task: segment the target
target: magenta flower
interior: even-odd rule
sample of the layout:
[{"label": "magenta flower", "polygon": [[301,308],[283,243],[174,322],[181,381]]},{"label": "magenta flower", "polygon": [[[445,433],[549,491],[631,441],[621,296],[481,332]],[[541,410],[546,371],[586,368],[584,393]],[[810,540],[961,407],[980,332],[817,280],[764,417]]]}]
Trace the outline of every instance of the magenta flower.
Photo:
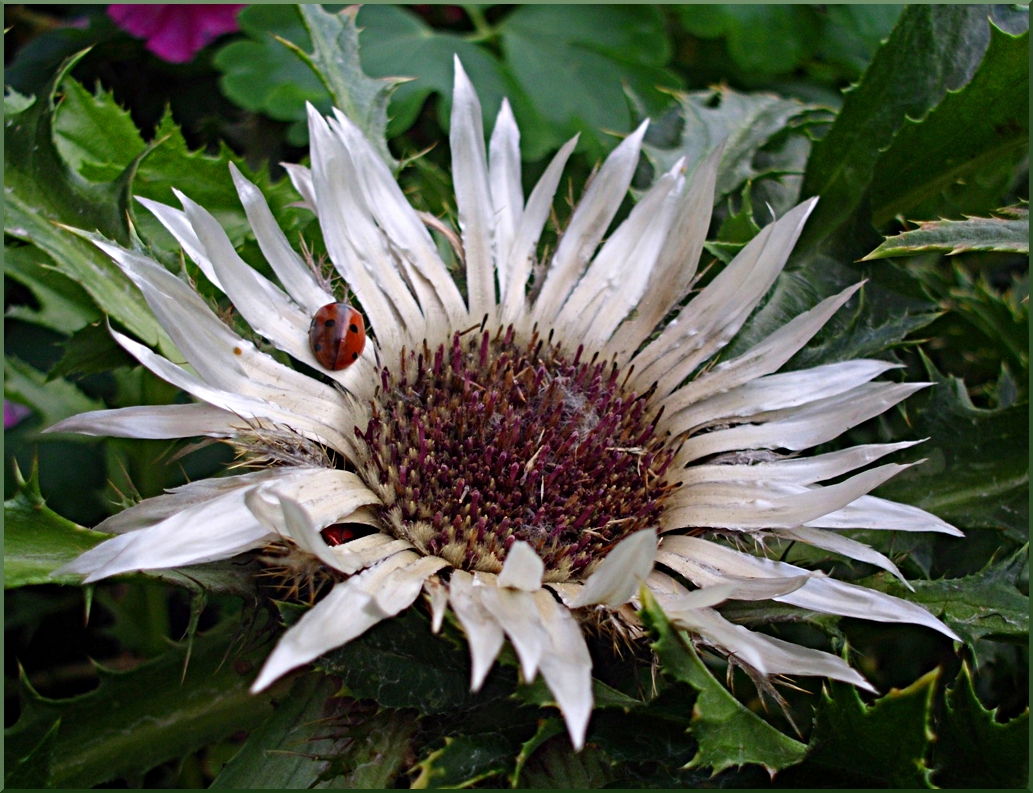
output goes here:
[{"label": "magenta flower", "polygon": [[31,409],[23,405],[5,400],[4,401],[4,430],[13,427],[26,417],[32,413]]},{"label": "magenta flower", "polygon": [[190,61],[197,52],[219,36],[239,29],[236,16],[244,4],[155,4],[151,5],[129,4],[113,4],[108,6],[108,14],[117,25],[134,36],[147,40],[146,48],[165,61],[173,63],[184,63]]}]

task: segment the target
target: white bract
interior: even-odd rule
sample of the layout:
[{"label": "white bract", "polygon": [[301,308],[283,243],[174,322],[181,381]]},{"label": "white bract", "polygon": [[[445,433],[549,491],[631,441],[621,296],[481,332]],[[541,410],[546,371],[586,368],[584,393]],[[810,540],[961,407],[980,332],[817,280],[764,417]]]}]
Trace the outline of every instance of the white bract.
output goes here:
[{"label": "white bract", "polygon": [[[274,432],[286,457],[261,471],[189,484],[121,512],[97,527],[117,535],[62,568],[90,582],[120,573],[203,563],[277,543],[323,567],[335,586],[283,636],[253,685],[255,691],[408,608],[425,592],[435,631],[449,608],[470,641],[472,689],[480,688],[507,638],[528,682],[541,672],[566,720],[573,746],[581,748],[592,708],[591,659],[580,625],[584,618],[618,621],[634,637],[639,587],[647,585],[677,627],[763,675],[819,675],[871,688],[842,658],[762,635],[727,621],[714,607],[727,600],[772,600],[809,610],[876,621],[914,623],[958,638],[928,611],[908,602],[749,552],[769,542],[802,542],[900,574],[889,558],[840,532],[852,528],[960,533],[925,511],[867,495],[904,465],[864,466],[909,444],[868,445],[815,456],[795,456],[890,408],[925,385],[875,381],[890,365],[865,359],[777,373],[858,289],[854,286],[797,317],[736,358],[706,367],[738,332],[776,280],[816,201],[808,200],[760,232],[700,293],[688,300],[710,218],[718,154],[686,176],[681,162],[657,179],[620,226],[605,236],[631,184],[646,124],[624,139],[595,174],[548,260],[538,265],[539,243],[572,141],[561,150],[524,202],[517,126],[505,102],[486,148],[478,98],[457,60],[450,133],[466,297],[448,270],[422,217],[412,208],[373,146],[343,113],[325,119],[309,108],[312,168],[289,167],[293,182],[320,223],[329,258],[367,318],[373,334],[355,365],[314,378],[284,365],[227,327],[192,288],[154,261],[87,233],[136,283],[188,366],[175,364],[119,333],[115,338],[149,370],[195,397],[195,404],[99,411],[64,420],[51,430],[149,439],[206,436],[238,442]],[[231,169],[254,234],[280,284],[273,283],[243,262],[211,213],[181,195],[182,210],[143,200],[252,329],[276,348],[319,371],[307,338],[311,316],[336,297],[286,239],[257,188]],[[365,524],[371,533],[335,546],[320,532],[335,523]]]}]

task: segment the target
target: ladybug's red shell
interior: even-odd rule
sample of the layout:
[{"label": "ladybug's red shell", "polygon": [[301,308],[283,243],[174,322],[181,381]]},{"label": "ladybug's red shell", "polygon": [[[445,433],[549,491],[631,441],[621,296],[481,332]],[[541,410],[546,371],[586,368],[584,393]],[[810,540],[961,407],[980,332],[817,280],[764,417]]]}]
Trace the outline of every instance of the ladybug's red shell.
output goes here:
[{"label": "ladybug's red shell", "polygon": [[359,312],[346,303],[330,303],[318,309],[313,318],[309,330],[310,346],[315,357],[321,366],[332,371],[344,369],[359,359],[365,344],[365,334],[363,318]]},{"label": "ladybug's red shell", "polygon": [[326,543],[331,546],[339,545],[355,538],[354,531],[341,524],[332,524],[321,531],[321,534]]}]

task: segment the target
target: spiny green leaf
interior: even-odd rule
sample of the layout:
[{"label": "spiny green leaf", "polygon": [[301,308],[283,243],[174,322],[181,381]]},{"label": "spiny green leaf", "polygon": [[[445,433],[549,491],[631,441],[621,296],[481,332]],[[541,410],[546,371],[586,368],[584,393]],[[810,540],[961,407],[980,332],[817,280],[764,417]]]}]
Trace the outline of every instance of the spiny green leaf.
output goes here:
[{"label": "spiny green leaf", "polygon": [[100,318],[100,313],[93,301],[81,287],[55,267],[53,259],[34,245],[4,246],[4,275],[22,284],[29,289],[39,305],[38,310],[25,305],[11,305],[5,313],[5,317],[21,320],[69,334],[77,331]]},{"label": "spiny green leaf", "polygon": [[751,182],[747,181],[742,190],[740,210],[736,213],[732,211],[730,198],[729,200],[729,213],[723,221],[718,232],[718,240],[723,242],[738,243],[744,245],[750,241],[760,230],[753,215],[753,208],[750,195],[751,189]]},{"label": "spiny green leaf", "polygon": [[275,704],[272,716],[260,727],[252,732],[237,754],[225,766],[209,787],[213,789],[306,789],[312,787],[329,764],[325,757],[334,750],[334,740],[327,737],[327,725],[323,722],[327,701],[333,697],[336,689],[333,679],[316,674],[309,674],[298,678],[287,697]]},{"label": "spiny green leaf", "polygon": [[137,161],[131,157],[121,172],[109,174],[106,181],[89,181],[78,174],[63,160],[54,143],[52,117],[57,89],[77,60],[78,56],[67,61],[48,84],[42,98],[18,114],[5,116],[5,234],[34,244],[50,256],[63,273],[81,285],[100,307],[148,344],[168,339],[145,304],[141,294],[113,262],[93,246],[55,225],[61,223],[75,227],[99,230],[112,239],[128,244],[129,187]]},{"label": "spiny green leaf", "polygon": [[805,250],[829,235],[852,215],[872,180],[877,161],[908,117],[919,118],[941,101],[948,90],[955,90],[968,83],[983,57],[990,38],[986,6],[967,5],[914,5],[906,7],[888,40],[878,50],[858,85],[846,94],[844,106],[827,134],[815,145],[807,166],[801,193],[805,196],[822,196],[797,246]]},{"label": "spiny green leaf", "polygon": [[4,588],[11,589],[31,584],[54,583],[78,583],[81,577],[73,575],[55,578],[50,577],[50,573],[111,536],[82,528],[58,515],[48,508],[40,495],[37,472],[33,471],[28,482],[21,482],[17,494],[4,504]]},{"label": "spiny green leaf", "polygon": [[49,773],[54,748],[60,727],[59,718],[44,735],[42,739],[26,754],[11,762],[5,757],[5,768],[4,787],[14,789],[42,789],[47,787]]},{"label": "spiny green leaf", "polygon": [[[231,161],[263,191],[273,212],[288,234],[298,226],[302,216],[287,205],[299,199],[287,179],[273,184],[267,171],[255,172],[222,143],[216,155],[191,150],[168,109],[161,119],[150,147],[142,140],[129,113],[118,105],[111,93],[100,90],[92,95],[70,77],[61,84],[67,98],[56,111],[54,134],[58,150],[86,178],[100,182],[115,178],[134,161],[138,160],[131,182],[132,195],[178,206],[172,188],[178,189],[203,206],[221,222],[235,247],[253,239],[253,234],[234,187],[228,166]],[[160,249],[179,248],[172,237],[149,212],[131,202],[127,207],[136,227],[146,241]],[[71,222],[72,226],[93,230]],[[260,262],[261,256],[250,256]]]},{"label": "spiny green leaf", "polygon": [[532,737],[522,743],[515,759],[515,763],[508,777],[510,787],[514,788],[518,786],[521,773],[527,762],[544,743],[561,734],[565,731],[565,726],[562,718],[549,718],[540,721],[537,729]]},{"label": "spiny green leaf", "polygon": [[16,401],[31,407],[42,419],[43,426],[48,427],[63,419],[73,415],[103,408],[103,404],[86,396],[81,390],[67,380],[61,379],[47,381],[46,376],[29,365],[14,358],[4,358],[4,393]]},{"label": "spiny green leaf", "polygon": [[762,765],[771,774],[798,763],[803,759],[806,749],[804,745],[790,738],[745,708],[716,680],[699,658],[691,644],[685,640],[671,624],[648,591],[643,587],[640,594],[644,608],[639,612],[654,638],[653,648],[660,660],[665,676],[690,684],[699,694],[693,710],[690,732],[698,743],[700,749],[687,768],[710,767],[716,775],[725,769],[750,763]]},{"label": "spiny green leaf", "polygon": [[411,785],[415,789],[442,788],[467,788],[483,780],[505,773],[513,763],[514,748],[509,740],[498,734],[464,735],[445,739],[445,746],[433,752],[416,765],[419,773]]},{"label": "spiny green leaf", "polygon": [[61,84],[63,99],[53,121],[55,145],[63,160],[75,171],[81,173],[85,164],[114,166],[120,172],[136,156],[146,149],[146,145],[129,114],[118,106],[112,93],[98,86],[94,95],[73,78],[65,78]]},{"label": "spiny green leaf", "polygon": [[5,85],[4,96],[4,115],[16,115],[21,113],[32,105],[36,100],[35,96],[29,95],[24,95]]},{"label": "spiny green leaf", "polygon": [[831,692],[823,692],[810,741],[807,767],[817,765],[827,769],[824,778],[831,772],[848,784],[868,783],[896,787],[928,787],[930,772],[926,760],[934,736],[930,728],[930,711],[940,670],[936,668],[903,690],[893,689],[870,706],[864,704],[856,688],[839,682],[831,682]]},{"label": "spiny green leaf", "polygon": [[[936,199],[942,191],[957,182],[963,182],[998,159],[1014,164],[1029,146],[1029,33],[1013,36],[991,25],[989,47],[973,78],[959,90],[951,91],[926,115],[918,120],[906,119],[887,150],[880,154],[874,172],[871,191],[873,222],[879,227],[899,214],[922,216],[939,209]],[[966,212],[984,212],[987,206],[962,207]]]},{"label": "spiny green leaf", "polygon": [[896,578],[882,573],[864,580],[864,585],[922,605],[938,616],[970,645],[984,638],[1004,640],[1023,643],[1028,642],[1029,622],[1029,598],[1018,589],[1017,583],[1023,571],[1028,568],[1029,550],[1027,545],[1003,563],[990,563],[980,572],[967,577],[927,581],[917,580],[911,581],[915,591],[908,591]]},{"label": "spiny green leaf", "polygon": [[1006,217],[971,217],[961,221],[944,220],[936,221],[920,221],[918,229],[910,230],[889,238],[863,260],[870,260],[937,251],[952,255],[972,251],[1029,253],[1029,227],[1028,205],[997,210],[997,214]]},{"label": "spiny green leaf", "polygon": [[1018,538],[1025,537],[1028,530],[1028,406],[1023,404],[996,410],[983,410],[973,405],[961,380],[941,374],[930,361],[925,360],[929,378],[934,383],[922,407],[908,409],[915,416],[910,436],[930,439],[909,452],[912,459],[928,458],[926,462],[905,471],[877,491],[880,496],[919,506],[962,528],[1001,528]]},{"label": "spiny green leaf", "polygon": [[[691,173],[717,145],[724,144],[718,171],[715,194],[716,205],[745,182],[759,177],[773,165],[761,155],[761,150],[781,135],[787,134],[787,128],[793,123],[795,135],[805,142],[804,130],[809,124],[827,121],[830,115],[817,105],[809,105],[794,99],[785,99],[773,94],[756,93],[744,94],[723,86],[711,90],[681,94],[678,99],[684,124],[679,144],[673,150],[646,145],[644,149],[658,171],[667,171],[681,156],[686,158],[685,169]],[[810,146],[805,146],[788,160],[776,163],[780,172],[795,165],[802,169]]]},{"label": "spiny green leaf", "polygon": [[397,779],[411,761],[412,739],[419,725],[418,719],[409,711],[382,709],[371,717],[356,721],[346,735],[351,740],[345,751],[335,757],[328,772],[323,775],[325,781],[315,785],[315,789],[383,789],[395,786]]},{"label": "spiny green leaf", "polygon": [[604,751],[592,746],[587,746],[579,752],[574,751],[567,737],[560,735],[547,740],[531,757],[522,770],[517,787],[524,788],[557,789],[597,789],[605,787],[614,779],[612,763]]},{"label": "spiny green leaf", "polygon": [[306,61],[321,80],[333,99],[334,105],[344,112],[366,135],[392,170],[397,170],[398,164],[388,149],[386,137],[387,123],[387,107],[392,92],[401,81],[393,78],[370,79],[364,72],[359,57],[359,31],[354,21],[359,8],[352,6],[336,14],[329,14],[317,5],[300,5],[299,10],[313,45],[312,54],[295,47],[295,52]]},{"label": "spiny green leaf", "polygon": [[[224,662],[231,645],[231,630],[219,629],[197,639],[183,683],[181,677],[185,646],[172,647],[165,655],[127,672],[112,672],[99,667],[100,685],[88,693],[68,700],[48,700],[23,684],[23,712],[19,721],[5,732],[5,756],[21,756],[26,739],[42,733],[61,718],[47,771],[48,787],[89,787],[113,780],[139,775],[165,761],[180,758],[212,742],[263,723],[271,713],[271,700],[283,696],[288,689],[282,683],[257,696],[249,693],[250,676],[235,672],[236,664]],[[28,742],[38,747],[38,737]]]},{"label": "spiny green leaf", "polygon": [[932,762],[934,782],[939,786],[949,788],[1023,788],[1028,784],[1029,761],[1029,710],[1005,724],[996,720],[996,710],[985,709],[976,697],[971,670],[964,663],[957,679],[947,694],[945,712],[940,721]]}]

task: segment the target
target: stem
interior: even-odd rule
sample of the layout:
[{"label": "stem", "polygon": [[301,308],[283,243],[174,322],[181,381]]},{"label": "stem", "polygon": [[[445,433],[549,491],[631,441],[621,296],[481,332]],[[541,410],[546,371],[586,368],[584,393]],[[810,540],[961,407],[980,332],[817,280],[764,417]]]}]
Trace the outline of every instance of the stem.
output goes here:
[{"label": "stem", "polygon": [[488,22],[479,6],[471,4],[461,6],[468,15],[475,28],[476,33],[467,40],[476,42],[489,41],[495,38],[499,32]]}]

